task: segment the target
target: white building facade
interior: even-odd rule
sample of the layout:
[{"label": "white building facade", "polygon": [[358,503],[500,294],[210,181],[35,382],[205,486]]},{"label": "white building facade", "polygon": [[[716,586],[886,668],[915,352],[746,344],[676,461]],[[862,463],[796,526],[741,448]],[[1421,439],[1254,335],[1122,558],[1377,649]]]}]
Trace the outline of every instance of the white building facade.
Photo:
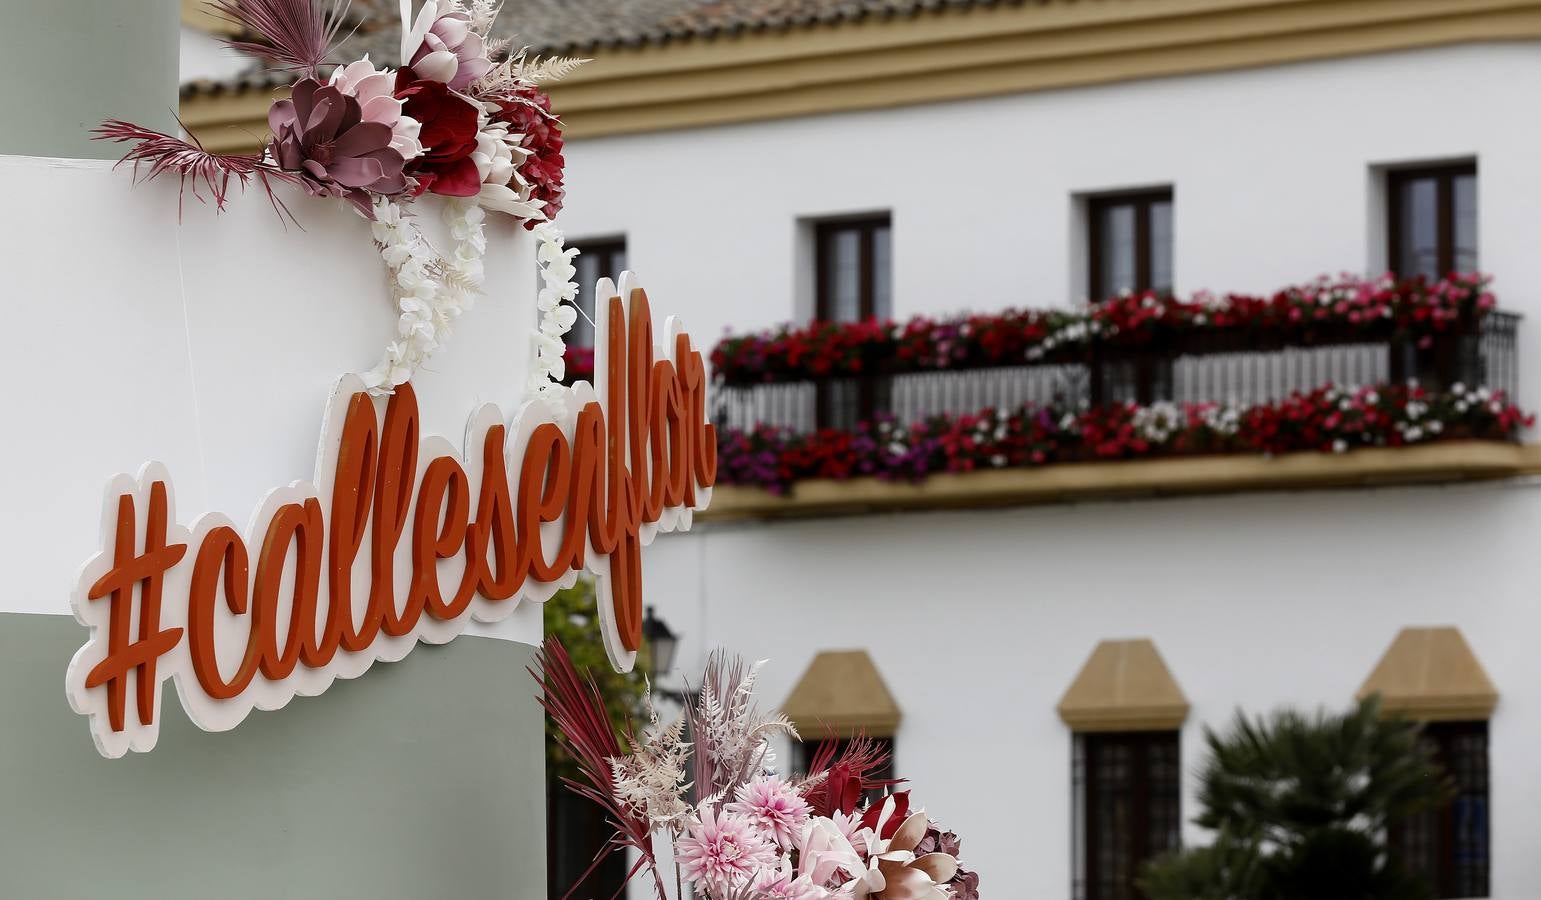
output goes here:
[{"label": "white building facade", "polygon": [[[559,220],[589,280],[628,268],[702,340],[824,318],[946,316],[1019,307],[1072,309],[1122,288],[1262,294],[1336,272],[1367,276],[1410,266],[1490,272],[1500,309],[1521,316],[1504,385],[1527,410],[1541,405],[1540,310],[1541,125],[1529,112],[1541,86],[1541,0],[1330,0],[1047,0],[1041,3],[769,3],[757,12],[687,0],[648,6],[587,0],[555,13],[534,4],[509,17],[538,48],[597,58],[552,92],[567,125],[567,204]],[[1541,859],[1533,852],[1541,791],[1541,657],[1534,649],[1541,567],[1530,547],[1541,524],[1537,456],[1528,446],[1444,446],[1242,461],[1240,478],[1227,457],[1179,469],[1115,462],[936,478],[941,489],[799,483],[789,499],[718,486],[719,515],[654,543],[643,567],[647,600],[684,642],[668,686],[696,673],[715,647],[769,661],[758,687],[806,724],[824,719],[892,741],[896,769],[931,812],[955,830],[988,898],[1139,898],[1129,874],[1156,844],[1206,844],[1212,837],[1194,824],[1205,730],[1284,707],[1343,709],[1376,688],[1459,753],[1461,798],[1424,854],[1441,897],[1541,897]],[[183,87],[183,120],[221,126],[240,119],[242,96]],[[849,264],[860,287],[832,305],[819,279]],[[831,260],[822,235],[846,229],[859,253]],[[854,671],[860,690],[817,679]],[[1318,387],[1297,372],[1286,388]],[[1384,381],[1385,361],[1360,374]]]},{"label": "white building facade", "polygon": [[[1078,503],[1015,509],[889,513],[849,517],[715,523],[660,541],[648,561],[649,600],[685,641],[680,671],[693,672],[715,646],[771,661],[761,683],[768,697],[787,696],[818,650],[866,649],[903,714],[893,737],[897,769],[964,840],[964,856],[993,897],[1085,897],[1085,817],[1075,809],[1072,731],[1055,709],[1099,641],[1150,638],[1192,707],[1180,728],[1182,840],[1203,843],[1210,837],[1192,825],[1204,727],[1225,728],[1237,711],[1347,706],[1402,628],[1456,626],[1502,696],[1490,721],[1490,897],[1524,898],[1541,892],[1541,863],[1532,851],[1541,785],[1541,659],[1530,648],[1541,571],[1528,548],[1541,524],[1541,495],[1527,478],[1484,483]],[[892,317],[1075,303],[1088,295],[1087,196],[1130,189],[1170,190],[1173,289],[1264,292],[1333,272],[1381,273],[1388,266],[1386,172],[1410,165],[1476,162],[1478,262],[1507,310],[1530,314],[1541,287],[1533,214],[1541,205],[1541,126],[1523,113],[1541,82],[1537,45],[1480,43],[1006,96],[584,140],[568,146],[572,189],[562,224],[576,240],[624,241],[628,264],[700,334],[749,331],[814,315],[814,225],[847,216],[886,215],[891,225]],[[1521,403],[1541,396],[1538,370],[1522,364]],[[1541,332],[1520,328],[1521,359],[1541,348]]]}]

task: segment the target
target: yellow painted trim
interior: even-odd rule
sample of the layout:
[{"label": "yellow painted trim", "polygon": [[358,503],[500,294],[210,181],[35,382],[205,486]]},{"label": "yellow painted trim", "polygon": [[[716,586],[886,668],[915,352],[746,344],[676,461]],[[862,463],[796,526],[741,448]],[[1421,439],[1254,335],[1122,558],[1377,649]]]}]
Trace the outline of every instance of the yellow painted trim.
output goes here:
[{"label": "yellow painted trim", "polygon": [[257,152],[266,142],[270,134],[267,123],[268,109],[275,100],[288,96],[288,87],[272,90],[252,90],[235,93],[225,93],[182,99],[181,114],[184,125],[212,152],[227,153]]},{"label": "yellow painted trim", "polygon": [[1405,716],[1424,721],[1468,721],[1489,719],[1499,699],[1498,691],[1459,630],[1454,627],[1403,628],[1355,696],[1362,700],[1374,694],[1380,694],[1383,714]]},{"label": "yellow painted trim", "polygon": [[[1541,0],[1052,0],[971,8],[951,8],[899,18],[870,17],[862,20],[594,51],[595,60],[552,88],[554,106],[564,117],[569,138],[579,139],[1000,95],[1279,64],[1460,43],[1541,39]],[[264,128],[260,115],[232,123],[234,105],[221,94],[195,93],[182,100],[185,119],[216,118],[216,129],[238,124],[237,131],[205,139],[233,148]]]},{"label": "yellow painted trim", "polygon": [[837,738],[845,739],[861,734],[871,737],[894,737],[900,722],[901,712],[867,651],[863,650],[823,651],[817,654],[782,705],[782,711],[796,726],[804,740],[816,741],[831,733]]},{"label": "yellow painted trim", "polygon": [[1077,732],[1158,731],[1181,729],[1191,707],[1152,641],[1148,639],[1100,641],[1056,707],[1064,723]]},{"label": "yellow painted trim", "polygon": [[1339,455],[1305,452],[1270,458],[1250,456],[1185,457],[1169,459],[1079,463],[934,475],[917,485],[862,477],[845,481],[813,480],[796,483],[790,497],[778,497],[758,488],[724,485],[715,488],[709,508],[695,515],[705,521],[841,515],[910,509],[978,508],[1127,497],[1233,493],[1251,491],[1380,486],[1498,478],[1541,473],[1541,445],[1516,445],[1496,442],[1454,441],[1407,448],[1370,448]]},{"label": "yellow painted trim", "polygon": [[210,8],[207,0],[181,0],[181,23],[190,28],[208,33],[228,36],[238,33],[238,29],[229,21],[213,13]]},{"label": "yellow painted trim", "polygon": [[1285,63],[1462,42],[1541,38],[1541,0],[1353,0],[1106,0],[1095,2],[1008,5],[927,13],[916,16],[602,51],[594,62],[551,90],[573,139],[997,95]]}]

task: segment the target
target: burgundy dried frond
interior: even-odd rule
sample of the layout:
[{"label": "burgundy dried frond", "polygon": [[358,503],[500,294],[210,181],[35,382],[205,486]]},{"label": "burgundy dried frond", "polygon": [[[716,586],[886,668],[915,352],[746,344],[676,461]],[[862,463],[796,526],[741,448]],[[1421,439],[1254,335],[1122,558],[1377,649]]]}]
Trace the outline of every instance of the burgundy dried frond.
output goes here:
[{"label": "burgundy dried frond", "polygon": [[807,798],[812,806],[815,815],[828,816],[842,806],[849,805],[866,792],[892,787],[903,783],[906,779],[877,779],[868,777],[870,773],[884,766],[890,760],[891,752],[863,733],[859,733],[841,747],[832,734],[819,743],[810,761],[808,772],[810,778],[822,775],[826,778]]},{"label": "burgundy dried frond", "polygon": [[179,209],[190,184],[193,195],[201,202],[207,202],[199,190],[200,180],[220,212],[225,208],[232,179],[242,190],[254,176],[262,185],[270,201],[279,213],[293,221],[293,216],[273,192],[273,181],[300,184],[300,177],[277,168],[257,154],[216,154],[205,150],[195,137],[189,141],[119,120],[108,120],[92,131],[93,139],[117,142],[133,142],[134,146],[119,161],[134,164],[137,177],[141,164],[149,168],[141,179],[147,181],[167,173],[176,173],[180,179]]},{"label": "burgundy dried frond", "polygon": [[539,702],[556,724],[557,740],[578,766],[579,780],[562,779],[568,788],[599,806],[606,813],[617,832],[607,847],[602,848],[593,866],[567,893],[576,891],[606,853],[633,848],[641,855],[639,865],[628,875],[628,879],[644,868],[651,869],[660,897],[664,887],[650,839],[650,825],[646,817],[633,810],[617,796],[609,760],[626,754],[617,738],[600,692],[592,677],[580,676],[561,642],[549,636],[539,650],[535,666],[529,672],[542,686]]},{"label": "burgundy dried frond", "polygon": [[280,68],[292,69],[310,77],[319,77],[319,67],[326,62],[337,44],[337,34],[349,5],[348,0],[332,0],[329,8],[323,9],[322,0],[211,0],[210,5],[214,14],[260,40],[227,39],[225,43],[236,51],[273,59]]}]

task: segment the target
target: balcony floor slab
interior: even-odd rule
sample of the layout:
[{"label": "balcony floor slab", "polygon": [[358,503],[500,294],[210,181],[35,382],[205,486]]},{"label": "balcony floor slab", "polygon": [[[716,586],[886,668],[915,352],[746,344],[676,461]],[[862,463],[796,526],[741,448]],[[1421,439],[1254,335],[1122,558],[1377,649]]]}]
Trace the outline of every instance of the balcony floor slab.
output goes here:
[{"label": "balcony floor slab", "polygon": [[1451,441],[1412,447],[1359,449],[1342,454],[1303,452],[1274,457],[1225,455],[1078,463],[936,474],[919,483],[885,481],[870,477],[842,480],[820,479],[797,482],[789,496],[779,497],[757,487],[722,485],[715,488],[709,509],[697,514],[698,520],[711,521],[850,515],[887,511],[999,507],[1109,499],[1314,489],[1340,489],[1485,480],[1541,474],[1541,444],[1514,444],[1486,441]]}]

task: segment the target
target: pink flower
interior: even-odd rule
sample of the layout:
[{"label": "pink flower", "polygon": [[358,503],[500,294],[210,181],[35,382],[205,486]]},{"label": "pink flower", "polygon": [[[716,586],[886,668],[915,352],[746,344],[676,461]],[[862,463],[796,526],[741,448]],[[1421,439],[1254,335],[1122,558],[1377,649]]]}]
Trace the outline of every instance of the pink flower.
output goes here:
[{"label": "pink flower", "polygon": [[390,69],[376,69],[367,55],[361,59],[333,71],[330,84],[346,95],[355,97],[359,101],[363,121],[383,124],[392,128],[391,146],[399,152],[405,161],[410,161],[423,154],[423,148],[419,140],[421,125],[417,120],[403,114],[404,101],[395,97],[395,75]]},{"label": "pink flower", "polygon": [[825,886],[842,884],[845,879],[866,871],[868,863],[845,834],[849,823],[843,826],[828,818],[813,818],[806,826],[798,844],[800,874],[815,884]]},{"label": "pink flower", "polygon": [[734,801],[726,806],[727,811],[741,815],[760,828],[763,834],[781,848],[790,848],[799,837],[811,811],[809,804],[782,777],[761,775],[738,787]]},{"label": "pink flower", "polygon": [[791,866],[789,860],[783,857],[779,869],[763,872],[755,878],[751,885],[756,900],[826,900],[833,896],[830,891],[812,882],[807,875],[798,876]]},{"label": "pink flower", "polygon": [[410,31],[403,34],[402,57],[418,78],[446,83],[452,90],[462,91],[491,69],[483,38],[472,30],[471,17],[453,0],[429,0],[420,12]]},{"label": "pink flower", "polygon": [[685,877],[715,892],[720,892],[740,886],[775,864],[776,854],[772,845],[766,842],[752,823],[742,816],[727,811],[718,816],[708,807],[702,810],[699,817],[688,824],[687,835],[677,841],[676,858]]}]

